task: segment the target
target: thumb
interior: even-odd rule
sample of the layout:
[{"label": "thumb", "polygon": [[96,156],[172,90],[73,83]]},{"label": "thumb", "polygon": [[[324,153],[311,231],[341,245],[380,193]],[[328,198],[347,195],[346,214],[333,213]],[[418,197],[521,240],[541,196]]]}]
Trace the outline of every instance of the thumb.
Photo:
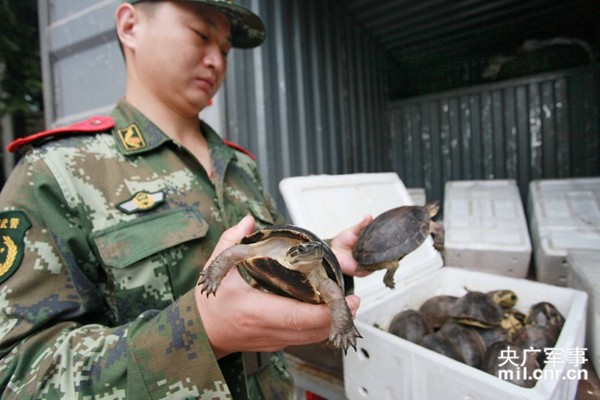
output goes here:
[{"label": "thumb", "polygon": [[211,260],[219,254],[224,250],[234,245],[238,242],[245,236],[253,232],[255,222],[253,216],[247,215],[236,225],[226,230],[221,236],[218,242],[213,251],[211,258]]}]

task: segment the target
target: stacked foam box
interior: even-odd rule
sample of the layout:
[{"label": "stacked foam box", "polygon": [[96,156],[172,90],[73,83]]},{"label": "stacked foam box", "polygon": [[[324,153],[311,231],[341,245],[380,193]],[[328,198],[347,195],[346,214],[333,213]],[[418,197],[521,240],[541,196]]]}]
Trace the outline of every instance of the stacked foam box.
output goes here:
[{"label": "stacked foam box", "polygon": [[567,265],[566,258],[568,249],[595,250],[600,249],[600,178],[577,178],[557,180],[540,180],[532,181],[529,187],[528,210],[537,281],[563,286],[567,285]]},{"label": "stacked foam box", "polygon": [[[428,298],[440,294],[457,295],[465,294],[465,288],[481,291],[509,288],[515,291],[519,297],[517,309],[526,313],[530,306],[544,300],[551,301],[567,319],[555,347],[563,350],[582,348],[584,344],[586,302],[588,297],[584,292],[525,280],[442,266],[441,256],[433,247],[433,242],[430,237],[423,245],[400,261],[400,265],[395,275],[395,291],[385,287],[382,281],[384,271],[378,271],[367,277],[355,279],[355,293],[363,299],[354,324],[364,337],[358,340],[357,352],[350,350],[344,358],[344,378],[346,395],[350,400],[387,399],[571,399],[575,397],[578,381],[568,378],[568,374],[576,374],[582,367],[559,359],[555,366],[547,365],[544,371],[551,371],[553,377],[547,376],[530,389],[522,388],[385,332],[393,316],[404,310],[417,308]],[[374,216],[397,206],[412,204],[412,200],[398,176],[393,174],[364,174],[289,178],[281,181],[280,188],[294,224],[307,228],[323,238],[330,238],[342,230],[359,222],[365,214],[370,213]]]},{"label": "stacked foam box", "polygon": [[568,286],[588,293],[587,325],[586,344],[588,351],[588,356],[592,363],[597,373],[600,373],[600,249],[595,251],[591,250],[569,250],[567,255],[568,269]]},{"label": "stacked foam box", "polygon": [[532,251],[527,222],[518,188],[514,180],[487,180],[483,181],[448,181],[445,186],[444,209],[445,246],[444,265],[502,275],[523,278],[527,276]]}]

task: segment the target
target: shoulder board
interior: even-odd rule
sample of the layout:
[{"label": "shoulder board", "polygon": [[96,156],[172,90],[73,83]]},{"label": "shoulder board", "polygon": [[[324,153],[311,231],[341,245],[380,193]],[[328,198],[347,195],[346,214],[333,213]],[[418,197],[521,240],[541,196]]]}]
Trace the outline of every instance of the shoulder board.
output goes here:
[{"label": "shoulder board", "polygon": [[41,132],[22,138],[17,139],[8,145],[7,150],[12,153],[18,151],[21,147],[39,140],[59,134],[66,133],[84,133],[99,132],[113,128],[115,124],[113,118],[106,116],[95,116],[84,121],[67,126]]},{"label": "shoulder board", "polygon": [[238,145],[227,140],[224,140],[223,138],[223,142],[228,146],[241,152],[246,154],[252,158],[254,160],[256,160],[255,156],[247,150],[244,148]]}]

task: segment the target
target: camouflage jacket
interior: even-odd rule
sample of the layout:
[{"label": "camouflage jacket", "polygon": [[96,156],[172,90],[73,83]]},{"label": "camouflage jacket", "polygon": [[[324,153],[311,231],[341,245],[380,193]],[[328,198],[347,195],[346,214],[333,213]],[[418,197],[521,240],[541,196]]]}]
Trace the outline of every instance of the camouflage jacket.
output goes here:
[{"label": "camouflage jacket", "polygon": [[284,222],[264,188],[252,157],[225,144],[205,123],[199,122],[209,144],[213,173],[210,178],[193,155],[168,137],[122,98],[112,115],[115,127],[104,131],[56,136],[31,148],[15,169],[0,196],[0,268],[0,392],[5,399],[133,399],[238,398],[272,397],[270,379],[291,380],[279,357],[271,357],[271,365],[254,377],[244,378],[240,353],[216,361],[206,335],[192,294],[200,272],[222,232],[250,213],[255,217],[258,227]]}]

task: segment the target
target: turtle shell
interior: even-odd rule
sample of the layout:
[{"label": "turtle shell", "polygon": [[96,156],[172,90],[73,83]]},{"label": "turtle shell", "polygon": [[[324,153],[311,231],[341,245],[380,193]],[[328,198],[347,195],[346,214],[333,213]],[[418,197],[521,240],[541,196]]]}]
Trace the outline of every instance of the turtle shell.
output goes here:
[{"label": "turtle shell", "polygon": [[458,298],[458,297],[446,295],[439,295],[431,298],[424,302],[418,310],[427,317],[432,328],[438,328],[442,326],[449,317],[449,312]]},{"label": "turtle shell", "polygon": [[425,336],[423,338],[419,343],[422,346],[428,349],[463,363],[466,363],[465,359],[462,354],[460,350],[454,342],[449,339],[442,333],[439,330],[438,332],[432,333]]},{"label": "turtle shell", "polygon": [[[503,377],[508,381],[522,387],[529,388],[533,388],[538,381],[531,377],[532,371],[540,369],[540,365],[537,361],[533,352],[528,352],[521,346],[505,342],[498,342],[490,347],[485,354],[481,369],[486,372],[500,378]],[[501,371],[513,371],[506,373],[501,373]],[[524,371],[529,371],[526,375]]]},{"label": "turtle shell", "polygon": [[480,367],[487,348],[482,338],[474,328],[467,325],[461,324],[454,320],[449,318],[439,331],[456,344],[465,360],[466,364],[476,368]]},{"label": "turtle shell", "polygon": [[471,291],[466,294],[457,300],[449,313],[450,317],[458,319],[462,323],[486,328],[500,325],[504,313],[502,307],[497,303],[492,300],[484,293],[475,291]]},{"label": "turtle shell", "polygon": [[362,264],[374,264],[401,258],[414,250],[424,242],[430,233],[430,214],[429,209],[423,206],[403,206],[386,211],[373,220],[361,233],[352,254],[356,261]]},{"label": "turtle shell", "polygon": [[423,314],[418,311],[412,310],[405,310],[394,317],[391,322],[388,331],[393,334],[414,343],[418,343],[424,336],[432,332],[432,328],[430,326],[427,318]]},{"label": "turtle shell", "polygon": [[[264,288],[274,293],[287,296],[310,303],[317,304],[321,302],[320,297],[316,289],[302,272],[295,270],[288,269],[277,260],[268,256],[261,256],[248,259],[240,263],[257,282]],[[259,230],[241,239],[239,244],[254,244],[271,238],[280,237],[290,239],[302,243],[315,241],[322,243],[323,253],[323,260],[322,264],[328,277],[339,285],[343,293],[345,292],[343,276],[338,260],[329,247],[318,237],[311,232],[296,226],[288,225],[278,225]]]}]

